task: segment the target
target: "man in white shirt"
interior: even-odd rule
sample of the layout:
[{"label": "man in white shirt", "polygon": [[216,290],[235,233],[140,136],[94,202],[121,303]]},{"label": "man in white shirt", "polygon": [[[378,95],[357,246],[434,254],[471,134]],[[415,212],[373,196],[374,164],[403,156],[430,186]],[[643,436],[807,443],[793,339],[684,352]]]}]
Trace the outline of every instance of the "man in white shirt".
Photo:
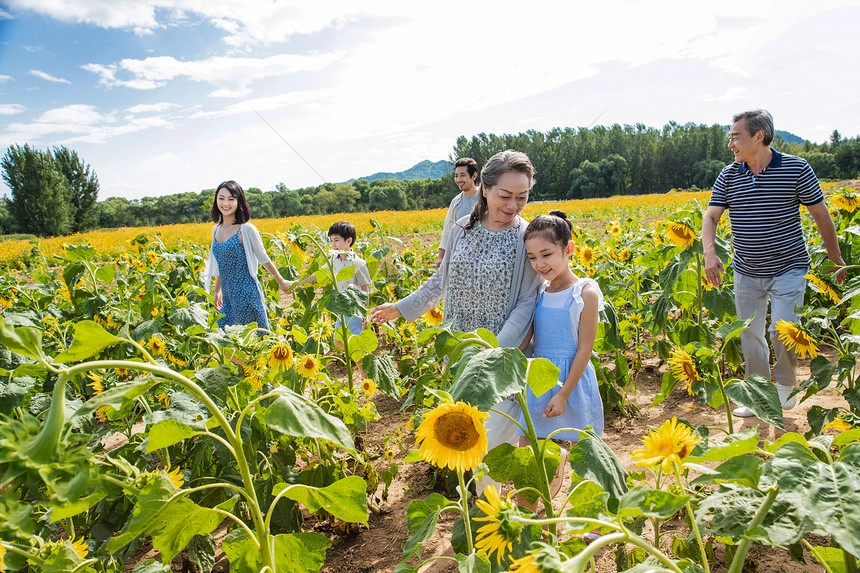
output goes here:
[{"label": "man in white shirt", "polygon": [[[444,223],[440,245],[445,244],[446,239],[456,221],[470,213],[477,201],[478,164],[473,158],[460,158],[455,162],[454,181],[461,192],[452,199]],[[445,255],[445,250],[439,247],[436,265],[437,269]]]}]

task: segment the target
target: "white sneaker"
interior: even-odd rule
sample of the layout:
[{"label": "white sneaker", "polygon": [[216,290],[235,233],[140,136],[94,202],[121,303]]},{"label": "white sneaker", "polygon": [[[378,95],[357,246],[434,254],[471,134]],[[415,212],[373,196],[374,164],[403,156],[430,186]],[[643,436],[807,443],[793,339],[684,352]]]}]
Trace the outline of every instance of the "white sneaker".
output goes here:
[{"label": "white sneaker", "polygon": [[787,386],[777,383],[776,386],[780,401],[784,410],[788,410],[794,408],[796,404],[796,395],[789,397],[789,395],[793,392],[794,388],[793,386]]},{"label": "white sneaker", "polygon": [[733,415],[738,417],[745,418],[753,417],[755,416],[754,412],[750,409],[744,406],[739,406],[733,410]]}]

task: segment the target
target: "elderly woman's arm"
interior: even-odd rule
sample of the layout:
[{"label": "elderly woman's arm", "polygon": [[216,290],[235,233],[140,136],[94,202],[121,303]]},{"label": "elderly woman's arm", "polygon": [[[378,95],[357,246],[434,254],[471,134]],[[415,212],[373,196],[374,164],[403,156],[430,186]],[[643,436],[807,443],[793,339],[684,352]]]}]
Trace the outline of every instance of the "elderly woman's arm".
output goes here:
[{"label": "elderly woman's arm", "polygon": [[526,260],[522,279],[514,308],[502,327],[497,337],[500,347],[518,348],[522,342],[532,323],[533,316],[538,290],[542,280],[532,268]]}]

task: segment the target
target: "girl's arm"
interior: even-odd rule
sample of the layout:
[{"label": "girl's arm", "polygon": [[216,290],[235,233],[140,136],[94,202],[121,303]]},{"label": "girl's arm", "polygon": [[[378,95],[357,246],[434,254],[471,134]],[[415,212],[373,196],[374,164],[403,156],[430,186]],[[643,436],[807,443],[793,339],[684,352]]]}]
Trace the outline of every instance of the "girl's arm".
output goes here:
[{"label": "girl's arm", "polygon": [[300,281],[296,282],[291,281],[287,281],[287,292],[291,291],[297,287],[303,286],[310,283],[316,282],[315,272],[304,279]]},{"label": "girl's arm", "polygon": [[273,262],[270,261],[262,264],[263,268],[276,280],[279,286],[280,290],[287,291],[290,287],[290,282],[283,278],[279,272],[277,268]]},{"label": "girl's arm", "polygon": [[222,307],[222,300],[221,281],[221,277],[219,274],[216,278],[213,295],[215,308],[219,311]]},{"label": "girl's arm", "polygon": [[565,411],[568,398],[582,376],[591,358],[596,335],[598,320],[598,310],[599,298],[597,293],[591,285],[586,285],[583,289],[581,294],[584,306],[581,312],[578,333],[578,347],[569,372],[561,390],[550,400],[543,416],[549,418],[562,415]]},{"label": "girl's arm", "polygon": [[533,335],[534,331],[534,327],[533,322],[529,328],[524,339],[518,348],[523,352],[525,352],[531,342]]}]

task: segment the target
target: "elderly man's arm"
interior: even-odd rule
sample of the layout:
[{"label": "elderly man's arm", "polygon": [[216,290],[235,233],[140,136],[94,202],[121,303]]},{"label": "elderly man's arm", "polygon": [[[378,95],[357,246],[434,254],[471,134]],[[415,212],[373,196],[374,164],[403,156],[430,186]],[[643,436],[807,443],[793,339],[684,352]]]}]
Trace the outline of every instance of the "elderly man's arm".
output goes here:
[{"label": "elderly man's arm", "polygon": [[[845,267],[845,262],[842,257],[835,226],[824,201],[806,206],[813,219],[822,238],[830,260],[839,267]],[[835,278],[838,284],[842,284],[846,277],[846,271],[843,269],[836,272]]]},{"label": "elderly man's arm", "polygon": [[725,209],[726,208],[712,205],[708,207],[703,217],[702,230],[702,239],[705,262],[705,276],[709,283],[719,287],[722,283],[723,264],[716,252],[716,228]]}]

